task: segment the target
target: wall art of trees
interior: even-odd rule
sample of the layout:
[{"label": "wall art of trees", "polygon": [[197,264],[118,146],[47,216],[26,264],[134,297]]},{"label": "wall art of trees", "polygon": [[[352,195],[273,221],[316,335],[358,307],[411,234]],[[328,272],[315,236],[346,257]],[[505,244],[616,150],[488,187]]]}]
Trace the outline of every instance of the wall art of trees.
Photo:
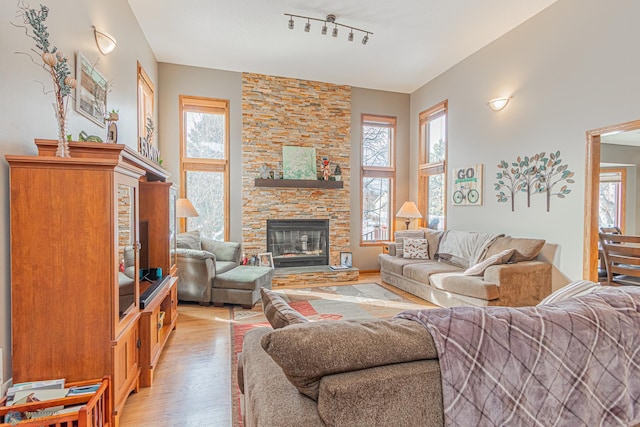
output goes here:
[{"label": "wall art of trees", "polygon": [[515,161],[510,163],[504,160],[497,165],[498,171],[496,177],[495,190],[498,191],[497,198],[499,203],[511,202],[511,210],[515,211],[515,198],[522,193],[526,194],[527,202],[527,207],[531,207],[531,197],[542,193],[546,198],[546,211],[550,211],[550,203],[553,196],[563,199],[571,192],[567,185],[575,183],[573,178],[574,172],[570,171],[567,164],[562,164],[559,151],[548,153],[542,152],[531,156],[517,157]]}]

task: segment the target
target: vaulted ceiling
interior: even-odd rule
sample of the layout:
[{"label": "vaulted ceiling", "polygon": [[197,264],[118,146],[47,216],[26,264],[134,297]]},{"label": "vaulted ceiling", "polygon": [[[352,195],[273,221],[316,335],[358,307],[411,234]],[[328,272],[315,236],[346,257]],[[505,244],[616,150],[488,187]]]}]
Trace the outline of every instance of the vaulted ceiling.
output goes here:
[{"label": "vaulted ceiling", "polygon": [[[250,72],[328,82],[382,90],[410,93],[550,5],[557,0],[369,0],[365,1],[339,0],[296,1],[292,0],[180,0],[128,0],[130,5],[158,60],[164,62],[242,72]],[[339,26],[338,37],[331,37],[332,25],[326,35],[321,34],[322,22],[312,21],[309,33],[304,31],[306,20],[294,18],[294,29],[290,30],[288,13],[323,19],[329,14],[334,14],[338,23],[372,32],[366,45],[361,44],[363,33],[354,30],[354,41],[347,41],[348,29]]]}]

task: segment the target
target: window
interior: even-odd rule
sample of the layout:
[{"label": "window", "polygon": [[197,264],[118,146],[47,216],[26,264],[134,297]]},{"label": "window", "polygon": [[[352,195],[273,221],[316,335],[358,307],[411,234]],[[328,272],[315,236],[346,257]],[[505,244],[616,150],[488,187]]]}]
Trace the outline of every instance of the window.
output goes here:
[{"label": "window", "polygon": [[626,173],[625,169],[608,169],[603,168],[600,173],[599,196],[599,227],[619,227],[624,233],[625,219],[625,199]]},{"label": "window", "polygon": [[433,229],[444,230],[446,219],[446,169],[447,147],[447,100],[419,114],[419,144],[419,187],[418,206],[423,217],[422,224]]},{"label": "window", "polygon": [[390,117],[367,115],[362,115],[362,139],[361,188],[361,204],[362,208],[361,225],[361,245],[376,244],[389,240],[392,229],[394,192],[395,188],[395,146],[396,118]]},{"label": "window", "polygon": [[187,218],[186,230],[200,230],[201,235],[207,238],[219,240],[229,240],[229,108],[227,100],[193,97],[180,95],[180,106],[182,195],[190,200],[198,212],[199,217]]}]

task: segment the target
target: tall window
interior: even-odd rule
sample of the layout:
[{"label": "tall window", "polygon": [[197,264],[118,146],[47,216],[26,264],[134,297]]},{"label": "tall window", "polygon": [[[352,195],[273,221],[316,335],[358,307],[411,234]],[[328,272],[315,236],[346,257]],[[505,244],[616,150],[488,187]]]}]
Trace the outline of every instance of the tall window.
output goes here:
[{"label": "tall window", "polygon": [[602,168],[600,173],[599,196],[599,227],[619,227],[623,232],[625,227],[625,199],[626,173],[626,169],[606,169]]},{"label": "tall window", "polygon": [[376,244],[388,240],[392,230],[394,192],[395,188],[395,149],[396,117],[362,115],[362,153],[361,176],[361,204],[362,208],[361,237],[361,244]]},{"label": "tall window", "polygon": [[227,100],[195,97],[180,95],[181,154],[182,195],[190,200],[198,212],[200,216],[187,219],[186,230],[199,230],[202,236],[218,240],[229,240],[229,105]]},{"label": "tall window", "polygon": [[447,100],[419,114],[419,144],[419,196],[418,201],[419,209],[423,217],[423,225],[433,229],[444,230],[446,219],[446,171],[447,149]]}]

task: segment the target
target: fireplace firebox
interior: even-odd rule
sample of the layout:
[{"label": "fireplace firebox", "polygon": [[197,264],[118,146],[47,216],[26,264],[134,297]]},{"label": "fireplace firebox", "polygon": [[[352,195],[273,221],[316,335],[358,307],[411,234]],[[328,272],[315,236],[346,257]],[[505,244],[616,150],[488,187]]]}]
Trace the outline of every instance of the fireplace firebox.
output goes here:
[{"label": "fireplace firebox", "polygon": [[267,251],[272,253],[275,268],[302,266],[329,265],[329,220],[299,219],[294,219],[278,220],[267,220]]}]

